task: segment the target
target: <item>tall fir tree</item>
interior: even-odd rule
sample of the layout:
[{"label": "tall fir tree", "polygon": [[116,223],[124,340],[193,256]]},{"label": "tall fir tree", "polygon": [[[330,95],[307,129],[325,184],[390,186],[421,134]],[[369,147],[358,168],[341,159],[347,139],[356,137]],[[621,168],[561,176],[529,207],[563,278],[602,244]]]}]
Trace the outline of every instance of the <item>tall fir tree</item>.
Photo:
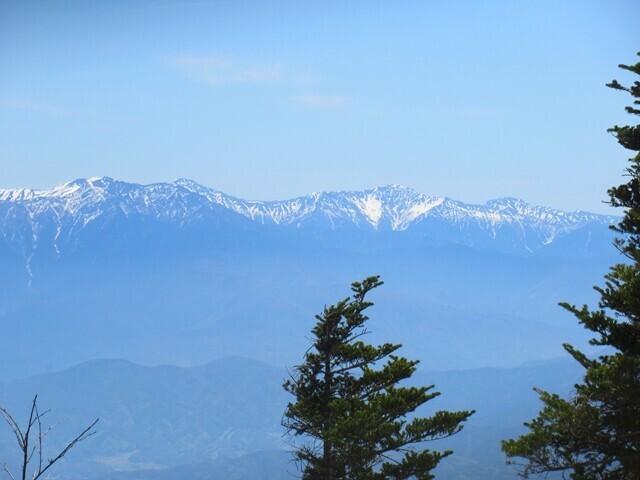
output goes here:
[{"label": "tall fir tree", "polygon": [[[516,463],[515,458],[523,458],[521,476],[556,471],[568,473],[574,480],[640,480],[640,153],[629,160],[627,182],[609,190],[611,206],[625,208],[623,219],[613,229],[622,235],[615,242],[618,249],[626,258],[625,262],[613,266],[605,277],[604,287],[595,287],[601,296],[598,310],[590,310],[585,306],[579,308],[565,303],[561,305],[575,315],[583,326],[596,334],[590,344],[606,347],[606,353],[593,360],[567,343],[563,346],[586,370],[582,383],[576,385],[573,397],[566,401],[555,394],[537,390],[544,405],[537,418],[525,424],[531,431],[517,439],[503,442],[502,447],[508,458],[508,462]],[[615,126],[609,130],[623,147],[634,152],[640,151],[640,125],[619,127]],[[634,98],[633,105],[625,108],[631,115],[640,115],[640,82],[636,81],[628,88],[613,80],[607,87],[628,93]],[[623,69],[640,76],[640,62],[633,65],[619,65]]]},{"label": "tall fir tree", "polygon": [[[410,377],[416,369],[417,362],[393,355],[401,346],[388,343],[378,346],[366,344],[360,338],[368,332],[364,324],[369,318],[362,313],[373,304],[365,300],[367,293],[382,284],[378,277],[370,277],[361,282],[352,283],[353,296],[324,309],[312,331],[313,344],[304,357],[304,363],[296,367],[283,387],[295,397],[295,402],[289,404],[283,418],[283,424],[295,440],[295,456],[301,466],[303,480],[330,480],[433,479],[431,472],[442,458],[451,455],[451,451],[438,452],[414,449],[421,442],[447,437],[460,431],[463,423],[473,412],[469,411],[452,412],[438,411],[432,417],[407,419],[407,415],[440,394],[432,390],[435,386],[419,387],[402,387],[397,384]],[[384,361],[384,365],[376,369],[376,363]]]}]

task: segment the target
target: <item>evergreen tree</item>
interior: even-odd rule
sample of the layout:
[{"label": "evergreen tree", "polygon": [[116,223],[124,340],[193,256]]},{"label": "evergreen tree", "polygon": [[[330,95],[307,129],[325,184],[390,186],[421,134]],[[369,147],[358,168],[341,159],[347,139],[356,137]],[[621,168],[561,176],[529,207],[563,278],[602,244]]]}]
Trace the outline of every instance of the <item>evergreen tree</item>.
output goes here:
[{"label": "evergreen tree", "polygon": [[[626,262],[613,266],[605,277],[604,287],[595,287],[601,297],[598,311],[561,304],[575,315],[583,326],[596,334],[590,344],[606,347],[606,353],[593,360],[570,345],[563,346],[586,370],[583,382],[575,386],[575,392],[568,401],[556,395],[537,390],[544,405],[537,418],[525,424],[531,431],[517,439],[503,442],[502,447],[511,463],[516,456],[525,459],[521,476],[554,471],[567,472],[575,480],[609,479],[640,480],[640,153],[636,153],[626,171],[628,182],[609,190],[610,205],[625,208],[623,220],[613,229],[623,235],[615,241],[618,250],[626,257]],[[636,152],[640,152],[640,125],[619,127],[615,126],[609,130],[623,147]],[[631,115],[640,115],[640,82],[636,81],[628,88],[613,80],[608,87],[629,93],[634,98],[633,105],[625,108]],[[640,76],[640,63],[619,66]]]},{"label": "evergreen tree", "polygon": [[[363,312],[373,304],[365,300],[367,293],[383,283],[377,277],[371,277],[352,284],[353,296],[325,309],[322,314],[316,316],[317,322],[312,331],[313,345],[305,355],[303,364],[296,367],[291,379],[284,384],[284,388],[295,396],[295,403],[288,404],[282,423],[293,437],[301,437],[296,446],[295,456],[303,470],[302,479],[317,480],[433,479],[431,472],[442,458],[450,455],[452,451],[438,452],[413,449],[420,442],[447,437],[460,431],[461,425],[473,412],[466,411],[454,412],[440,411],[428,418],[415,418],[409,421],[406,416],[428,401],[439,395],[432,387],[401,387],[396,384],[414,374],[418,361],[411,361],[393,354],[402,346],[388,343],[378,346],[366,344],[360,338],[368,332],[364,325],[368,318]],[[379,369],[375,368],[376,362],[386,362]]]}]

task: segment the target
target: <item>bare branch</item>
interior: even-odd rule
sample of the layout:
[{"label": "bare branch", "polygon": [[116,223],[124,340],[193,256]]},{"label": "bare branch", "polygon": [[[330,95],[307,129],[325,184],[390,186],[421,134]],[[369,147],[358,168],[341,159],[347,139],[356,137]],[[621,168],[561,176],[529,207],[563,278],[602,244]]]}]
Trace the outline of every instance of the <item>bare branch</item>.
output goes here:
[{"label": "bare branch", "polygon": [[7,466],[6,463],[2,462],[0,462],[0,464],[5,472],[11,479],[11,480],[15,480],[15,478],[10,471]]},{"label": "bare branch", "polygon": [[16,439],[22,451],[24,441],[22,432],[20,428],[17,423],[12,416],[7,410],[0,406],[0,413],[8,424],[11,429],[16,437]]},{"label": "bare branch", "polygon": [[[52,466],[63,457],[78,443],[97,433],[93,428],[100,419],[97,419],[70,442],[66,446],[63,450],[54,457],[48,460],[46,465],[44,465],[43,458],[43,443],[44,439],[51,430],[61,422],[58,422],[43,430],[42,419],[50,410],[40,412],[37,406],[37,402],[38,396],[36,395],[33,399],[26,429],[23,433],[15,419],[4,407],[0,407],[0,414],[9,426],[15,436],[22,455],[21,475],[20,480],[27,480],[27,473],[30,464],[37,452],[37,465],[33,470],[31,480],[36,480],[40,477]],[[11,472],[6,463],[0,461],[0,466],[4,472],[8,475],[11,480],[17,480]],[[37,435],[36,440],[32,441],[32,429],[37,427]]]},{"label": "bare branch", "polygon": [[96,434],[96,430],[92,431],[90,430],[98,423],[99,419],[98,417],[94,422],[90,425],[81,433],[76,437],[53,459],[49,459],[47,466],[43,469],[38,471],[38,473],[33,480],[36,480],[54,464],[63,457],[70,450],[78,443]]},{"label": "bare branch", "polygon": [[24,435],[23,450],[22,480],[26,480],[28,464],[33,454],[29,455],[29,438],[31,429],[34,423],[34,413],[36,410],[37,399],[38,395],[36,394],[34,397],[29,417],[28,425]]}]

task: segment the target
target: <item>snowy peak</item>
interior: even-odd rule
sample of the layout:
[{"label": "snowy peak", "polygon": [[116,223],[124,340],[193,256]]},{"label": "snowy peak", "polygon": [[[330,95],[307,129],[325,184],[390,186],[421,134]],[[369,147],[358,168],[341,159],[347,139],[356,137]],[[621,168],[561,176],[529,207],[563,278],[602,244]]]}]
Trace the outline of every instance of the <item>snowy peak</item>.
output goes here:
[{"label": "snowy peak", "polygon": [[31,189],[26,188],[22,189],[8,189],[0,190],[0,201],[13,202],[21,202],[30,200],[34,198],[38,191]]},{"label": "snowy peak", "polygon": [[417,219],[427,214],[434,208],[444,203],[445,199],[437,197],[432,197],[421,194],[412,189],[398,185],[389,185],[374,189],[372,193],[375,198],[383,205],[383,213],[389,220],[392,230],[405,230],[413,222]]},{"label": "snowy peak", "polygon": [[365,223],[376,229],[405,230],[417,218],[443,202],[442,198],[434,198],[423,195],[410,188],[398,185],[388,185],[361,192],[340,192],[333,194],[345,213],[361,223]]},{"label": "snowy peak", "polygon": [[[440,202],[442,199],[433,199],[420,194],[409,188],[396,185],[391,185],[363,191],[317,192],[307,196],[281,202],[253,202],[253,206],[266,218],[271,218],[274,222],[300,226],[311,223],[316,223],[324,219],[333,226],[349,224],[356,226],[376,229],[387,228],[393,230],[404,230],[416,218]],[[261,205],[267,208],[262,209]]]},{"label": "snowy peak", "polygon": [[567,224],[584,222],[611,223],[616,219],[612,216],[608,216],[579,211],[573,212],[567,212],[549,207],[535,206],[529,204],[520,199],[508,197],[487,201],[484,206],[490,211],[498,213],[506,218],[525,217],[531,220],[536,220],[540,222],[547,222]]},{"label": "snowy peak", "polygon": [[318,192],[284,201],[256,201],[237,198],[199,184],[193,180],[181,178],[169,183],[156,183],[145,185],[122,182],[109,177],[94,177],[87,179],[77,179],[54,187],[46,191],[27,189],[0,190],[0,202],[24,208],[32,222],[32,231],[37,231],[44,218],[53,217],[58,229],[63,229],[66,221],[85,226],[98,218],[137,215],[163,222],[177,222],[181,226],[204,220],[243,218],[262,225],[287,226],[297,229],[332,230],[345,228],[378,231],[423,231],[436,225],[447,225],[455,231],[478,231],[491,238],[497,238],[506,229],[518,232],[527,249],[550,243],[559,235],[575,230],[591,222],[608,225],[615,221],[614,217],[581,212],[566,212],[546,207],[532,206],[517,198],[503,198],[489,201],[482,205],[472,205],[441,197],[432,197],[400,185],[386,185],[363,191]]}]

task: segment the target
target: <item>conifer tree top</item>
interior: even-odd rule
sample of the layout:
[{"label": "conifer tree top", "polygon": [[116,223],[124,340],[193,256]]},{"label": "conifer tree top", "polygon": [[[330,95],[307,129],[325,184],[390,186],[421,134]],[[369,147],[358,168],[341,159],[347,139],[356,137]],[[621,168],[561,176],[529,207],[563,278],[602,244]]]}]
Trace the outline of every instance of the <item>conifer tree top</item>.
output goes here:
[{"label": "conifer tree top", "polygon": [[[561,305],[573,313],[583,326],[595,334],[591,344],[606,347],[605,353],[594,360],[567,343],[564,348],[586,369],[583,382],[575,385],[575,395],[568,400],[541,390],[537,390],[544,405],[538,417],[525,424],[531,431],[515,440],[504,441],[502,447],[511,463],[517,463],[516,457],[524,459],[520,474],[524,477],[556,471],[568,472],[573,480],[640,480],[640,153],[636,153],[625,170],[627,182],[609,190],[611,206],[625,208],[623,219],[614,229],[623,235],[614,242],[627,261],[613,266],[605,277],[604,287],[595,287],[600,294],[599,310],[591,310],[586,305],[581,308],[565,303]],[[640,152],[640,125],[616,126],[609,129],[624,148],[636,152]],[[614,80],[606,86],[630,94],[634,100],[626,109],[629,114],[640,115],[640,82],[636,80],[627,87]],[[623,69],[640,76],[640,62],[633,65],[619,65]]]},{"label": "conifer tree top", "polygon": [[[437,452],[415,448],[422,442],[447,437],[460,431],[462,424],[473,412],[469,411],[452,412],[440,411],[427,418],[406,418],[425,403],[439,395],[433,385],[422,387],[400,387],[398,383],[411,377],[418,363],[394,354],[402,345],[386,343],[378,346],[367,344],[361,339],[367,332],[365,325],[369,318],[363,312],[373,304],[365,299],[368,293],[382,284],[378,277],[370,277],[352,284],[352,296],[324,309],[312,331],[312,346],[304,357],[304,362],[295,368],[284,388],[295,397],[295,401],[289,404],[283,418],[283,425],[287,428],[296,449],[295,454],[303,473],[303,479],[333,480],[432,479],[431,472],[442,458],[451,455],[451,451]],[[384,364],[376,368],[379,362]]]}]

